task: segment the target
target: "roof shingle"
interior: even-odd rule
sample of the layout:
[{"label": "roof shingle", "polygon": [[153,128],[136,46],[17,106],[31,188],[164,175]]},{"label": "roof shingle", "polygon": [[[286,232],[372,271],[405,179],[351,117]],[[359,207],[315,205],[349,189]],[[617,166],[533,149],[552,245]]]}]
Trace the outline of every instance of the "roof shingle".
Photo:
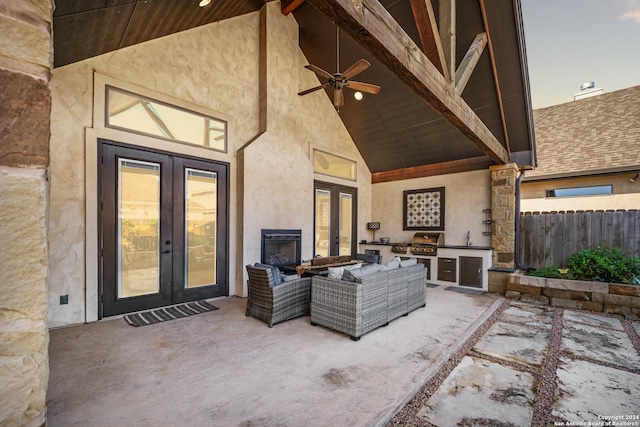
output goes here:
[{"label": "roof shingle", "polygon": [[538,167],[526,174],[527,178],[539,179],[557,176],[582,176],[616,170],[629,170],[640,169],[640,85],[584,99],[541,109],[534,110],[534,123],[537,149]]}]

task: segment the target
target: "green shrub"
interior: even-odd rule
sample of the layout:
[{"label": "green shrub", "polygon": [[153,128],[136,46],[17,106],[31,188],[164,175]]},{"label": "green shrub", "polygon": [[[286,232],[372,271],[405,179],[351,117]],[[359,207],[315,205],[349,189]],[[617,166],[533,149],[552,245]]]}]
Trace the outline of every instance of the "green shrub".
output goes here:
[{"label": "green shrub", "polygon": [[581,280],[622,283],[634,283],[635,278],[640,275],[640,258],[628,257],[617,248],[609,248],[606,244],[601,244],[598,248],[590,250],[584,250],[572,255],[569,259],[569,267],[571,272],[576,279]]}]

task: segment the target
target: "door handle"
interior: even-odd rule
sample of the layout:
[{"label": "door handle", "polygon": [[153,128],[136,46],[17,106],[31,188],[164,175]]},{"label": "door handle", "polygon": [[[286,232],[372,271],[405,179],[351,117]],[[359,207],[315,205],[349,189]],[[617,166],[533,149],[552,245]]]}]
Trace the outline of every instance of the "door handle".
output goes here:
[{"label": "door handle", "polygon": [[161,252],[162,253],[171,253],[171,250],[169,249],[166,250]]}]

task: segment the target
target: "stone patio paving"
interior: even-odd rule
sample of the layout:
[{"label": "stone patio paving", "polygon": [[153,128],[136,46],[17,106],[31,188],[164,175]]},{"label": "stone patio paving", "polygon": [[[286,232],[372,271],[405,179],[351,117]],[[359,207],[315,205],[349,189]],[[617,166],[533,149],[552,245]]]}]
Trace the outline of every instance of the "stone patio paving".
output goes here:
[{"label": "stone patio paving", "polygon": [[506,300],[449,361],[416,395],[412,401],[390,422],[389,426],[528,426],[609,425],[640,426],[640,321],[632,321],[615,316],[536,305]]}]

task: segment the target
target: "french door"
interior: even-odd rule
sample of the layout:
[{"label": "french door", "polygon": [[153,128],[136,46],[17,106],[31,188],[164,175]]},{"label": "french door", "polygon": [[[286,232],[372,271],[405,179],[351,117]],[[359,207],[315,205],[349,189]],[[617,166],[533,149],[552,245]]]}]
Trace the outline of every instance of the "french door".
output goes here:
[{"label": "french door", "polygon": [[227,251],[228,165],[164,153],[137,149],[101,140],[100,196],[100,246],[101,298],[100,317],[109,316],[206,298],[228,295]]},{"label": "french door", "polygon": [[315,255],[325,256],[346,255],[355,256],[356,250],[357,199],[357,188],[348,187],[319,181],[314,181],[315,197],[315,238]]}]

